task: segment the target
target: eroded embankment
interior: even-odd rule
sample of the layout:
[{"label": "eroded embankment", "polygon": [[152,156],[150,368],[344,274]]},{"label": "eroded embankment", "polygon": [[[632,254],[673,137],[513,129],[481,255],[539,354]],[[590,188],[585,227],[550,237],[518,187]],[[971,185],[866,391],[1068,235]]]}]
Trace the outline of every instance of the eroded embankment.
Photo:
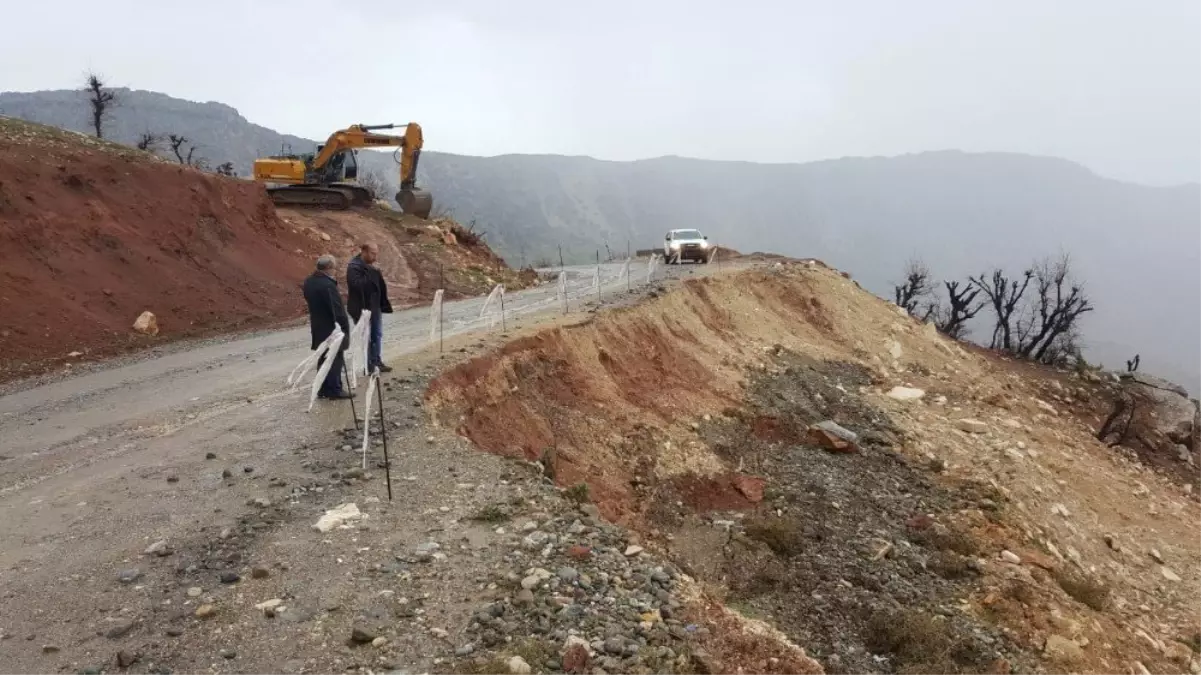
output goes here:
[{"label": "eroded embankment", "polygon": [[[832,360],[851,351],[868,355],[875,345],[855,341],[856,325],[896,321],[896,317],[837,274],[815,267],[752,272],[730,282],[703,278],[646,305],[601,316],[583,325],[552,330],[510,343],[495,354],[452,369],[433,384],[428,395],[443,421],[491,452],[541,462],[559,485],[587,493],[606,517],[636,529],[669,549],[679,564],[749,616],[767,618],[834,670],[879,670],[867,644],[876,623],[903,620],[893,615],[912,603],[949,602],[962,591],[955,580],[969,577],[967,537],[928,516],[959,505],[955,495],[938,487],[889,449],[898,433],[886,416],[849,394],[873,383],[870,369]],[[1017,651],[991,648],[986,627],[964,619],[931,628],[936,657],[910,646],[898,665],[981,670]],[[808,425],[832,417],[856,428],[868,442],[859,453],[831,455],[808,445]],[[924,556],[879,551],[908,532],[929,542],[947,571],[944,576],[924,569]],[[758,657],[757,669],[775,669],[778,649],[710,646],[730,664]],[[796,356],[793,351],[824,356],[828,361]],[[938,348],[917,343],[914,353]],[[873,645],[887,655],[891,645]]]},{"label": "eroded embankment", "polygon": [[[557,484],[596,503],[603,516],[632,528],[701,582],[706,594],[692,607],[694,621],[712,623],[712,609],[722,604],[772,624],[834,672],[1005,672],[1012,668],[1056,671],[1191,667],[1196,658],[1185,645],[1192,629],[1178,590],[1148,591],[1137,555],[1121,558],[1101,532],[1120,530],[1134,547],[1157,545],[1156,554],[1199,520],[1186,499],[1154,528],[1099,495],[1116,480],[1154,481],[1111,455],[1077,421],[1048,414],[1034,395],[1039,388],[989,358],[968,354],[822,265],[800,263],[693,281],[653,301],[519,340],[443,373],[426,392],[436,419],[493,453],[541,462]],[[792,669],[761,643],[755,648],[710,644],[724,668],[766,672]],[[830,452],[837,443],[809,428],[829,419],[859,434],[852,452]],[[926,400],[901,402],[883,394],[895,384],[926,388]],[[1197,551],[1173,547],[1170,557],[1196,562]],[[1132,598],[1155,610],[1159,623],[1131,604]],[[1064,515],[1078,508],[1087,514],[1078,525]],[[1190,573],[1182,592],[1196,584]]]}]

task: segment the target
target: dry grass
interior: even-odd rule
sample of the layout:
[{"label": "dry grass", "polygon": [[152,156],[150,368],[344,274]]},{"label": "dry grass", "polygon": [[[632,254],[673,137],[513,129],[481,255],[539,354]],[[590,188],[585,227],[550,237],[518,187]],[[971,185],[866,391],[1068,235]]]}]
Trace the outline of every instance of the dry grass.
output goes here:
[{"label": "dry grass", "polygon": [[775,553],[782,556],[793,556],[802,552],[804,543],[801,527],[794,521],[788,519],[775,517],[757,517],[745,523],[745,533],[751,539],[765,544]]},{"label": "dry grass", "polygon": [[910,533],[909,537],[912,542],[936,551],[950,551],[965,556],[973,556],[979,554],[979,546],[976,540],[967,533],[956,527],[945,527],[936,525],[925,529]]},{"label": "dry grass", "polygon": [[588,484],[580,482],[574,485],[564,491],[564,496],[569,500],[577,504],[582,504],[590,501],[590,496]]},{"label": "dry grass", "polygon": [[935,551],[930,557],[926,567],[936,574],[948,580],[962,579],[972,575],[974,570],[969,566],[967,558],[952,551]]},{"label": "dry grass", "polygon": [[871,616],[867,631],[867,646],[873,653],[887,655],[892,659],[893,665],[898,673],[948,673],[977,672],[982,655],[968,642],[956,635],[949,621],[915,610],[901,610],[894,612],[879,611]]},{"label": "dry grass", "polygon": [[520,656],[530,666],[533,673],[545,672],[545,662],[556,655],[553,648],[544,642],[532,639],[516,640],[505,647],[504,652],[491,657],[478,657],[462,662],[449,664],[445,669],[436,671],[442,673],[457,673],[467,675],[491,675],[509,673],[508,660],[514,656]]},{"label": "dry grass", "polygon": [[1110,589],[1101,582],[1078,573],[1060,568],[1054,571],[1052,575],[1061,588],[1071,597],[1094,610],[1101,611],[1108,607],[1110,596]]},{"label": "dry grass", "polygon": [[496,504],[492,504],[482,508],[470,517],[473,520],[482,522],[495,523],[504,522],[509,520],[511,516],[505,508]]}]

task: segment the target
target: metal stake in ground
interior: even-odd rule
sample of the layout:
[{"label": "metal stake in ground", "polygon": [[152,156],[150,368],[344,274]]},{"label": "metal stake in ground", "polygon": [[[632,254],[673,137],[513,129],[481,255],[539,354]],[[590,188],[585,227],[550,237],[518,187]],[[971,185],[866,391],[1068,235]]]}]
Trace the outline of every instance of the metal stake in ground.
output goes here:
[{"label": "metal stake in ground", "polygon": [[[390,463],[386,427],[386,419],[384,409],[382,393],[383,386],[376,387],[376,397],[378,404],[381,432],[381,438],[383,442],[384,462],[387,489],[387,493],[389,501],[393,499],[390,475]],[[370,401],[368,405],[370,408]]]},{"label": "metal stake in ground", "polygon": [[[352,395],[347,400],[349,401],[356,431],[359,429],[359,420],[354,402],[354,393],[350,386],[350,381],[349,368],[344,357],[343,362],[343,373],[348,392]],[[371,404],[368,401],[368,406]]]},{"label": "metal stake in ground", "polygon": [[502,333],[507,331],[506,323],[505,318],[505,313],[504,294],[503,288],[499,298],[500,302],[500,308],[502,328]]}]

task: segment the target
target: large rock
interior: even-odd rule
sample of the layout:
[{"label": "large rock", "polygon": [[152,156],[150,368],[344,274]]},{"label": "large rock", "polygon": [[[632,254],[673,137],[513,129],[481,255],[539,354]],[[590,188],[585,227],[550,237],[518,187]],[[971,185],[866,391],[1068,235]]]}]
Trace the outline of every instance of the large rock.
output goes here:
[{"label": "large rock", "polygon": [[1199,435],[1201,431],[1201,410],[1196,399],[1189,399],[1186,391],[1180,386],[1160,378],[1136,372],[1121,375],[1122,392],[1099,435],[1105,442],[1127,444],[1140,443],[1153,450],[1178,454],[1178,446],[1183,446],[1193,454],[1200,450]]},{"label": "large rock", "polygon": [[147,335],[154,336],[159,333],[159,329],[156,316],[151,311],[144,311],[138,316],[133,325],[134,330]]}]

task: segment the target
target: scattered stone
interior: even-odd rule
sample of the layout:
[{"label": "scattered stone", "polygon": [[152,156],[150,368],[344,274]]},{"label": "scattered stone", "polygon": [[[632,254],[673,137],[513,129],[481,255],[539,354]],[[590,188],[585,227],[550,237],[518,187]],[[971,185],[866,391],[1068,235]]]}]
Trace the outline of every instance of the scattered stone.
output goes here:
[{"label": "scattered stone", "polygon": [[439,639],[446,639],[449,635],[448,631],[444,629],[435,627],[430,629],[430,633],[435,637]]},{"label": "scattered stone", "polygon": [[624,654],[625,648],[625,641],[619,637],[612,637],[604,640],[604,651],[609,654],[617,656]]},{"label": "scattered stone", "polygon": [[913,401],[921,399],[925,395],[925,391],[921,389],[901,386],[895,386],[885,394],[890,398],[900,401]]},{"label": "scattered stone", "polygon": [[166,481],[169,483],[175,483],[179,481],[179,479],[177,475],[171,474],[166,477]]},{"label": "scattered stone", "polygon": [[962,418],[955,421],[958,429],[967,433],[978,434],[986,433],[988,430],[988,425],[984,422],[979,420],[968,418]]},{"label": "scattered stone", "polygon": [[568,548],[567,555],[574,560],[583,561],[591,557],[592,549],[587,546],[577,544]]},{"label": "scattered stone", "polygon": [[1003,550],[1000,555],[1003,560],[1009,563],[1017,565],[1021,564],[1022,560],[1018,555],[1008,550]]},{"label": "scattered stone", "polygon": [[1104,537],[1104,541],[1108,548],[1116,552],[1120,552],[1121,548],[1119,543],[1113,535],[1107,534]]},{"label": "scattered stone", "polygon": [[119,669],[125,669],[130,667],[138,660],[136,655],[125,650],[119,650],[116,655],[116,664]]},{"label": "scattered stone", "polygon": [[1051,660],[1064,664],[1075,664],[1084,658],[1083,650],[1074,640],[1058,635],[1053,634],[1047,637],[1044,647],[1044,655]]},{"label": "scattered stone", "polygon": [[471,655],[475,651],[475,647],[473,643],[469,643],[456,648],[454,655],[457,657],[465,657]]},{"label": "scattered stone", "polygon": [[220,582],[226,584],[232,584],[237,582],[241,579],[240,575],[232,571],[225,571],[220,574],[219,577]]},{"label": "scattered stone", "polygon": [[534,521],[527,521],[522,525],[521,530],[524,532],[531,532],[538,529],[538,523]]},{"label": "scattered stone", "polygon": [[534,596],[531,590],[526,588],[523,588],[514,595],[514,602],[519,605],[528,605],[534,603]]},{"label": "scattered stone", "polygon": [[227,468],[222,470],[222,477],[223,479],[227,479],[232,478],[232,472]]},{"label": "scattered stone", "polygon": [[524,590],[531,590],[538,587],[544,579],[536,575],[531,574],[523,578],[520,583]]},{"label": "scattered stone", "polygon": [[137,625],[136,619],[123,619],[114,624],[105,632],[105,636],[110,639],[118,639],[124,636],[134,629]]},{"label": "scattered stone", "polygon": [[210,617],[216,613],[216,607],[210,604],[203,604],[196,609],[194,613],[195,617],[202,619]]},{"label": "scattered stone", "polygon": [[220,650],[220,655],[227,660],[231,660],[237,657],[237,652],[234,650],[229,648],[225,648]]},{"label": "scattered stone", "polygon": [[207,460],[215,460],[217,457],[216,453],[212,452],[207,452],[205,456],[206,461]]},{"label": "scattered stone", "polygon": [[147,547],[144,551],[144,555],[154,555],[160,557],[164,557],[170,555],[172,552],[166,540],[158,540]]},{"label": "scattered stone", "polygon": [[513,656],[506,662],[509,672],[513,675],[529,675],[532,671],[531,666],[520,656]]},{"label": "scattered stone", "polygon": [[385,646],[388,642],[387,638],[380,636],[375,638],[371,642],[371,646],[378,648]]},{"label": "scattered stone", "polygon": [[1162,576],[1166,579],[1173,582],[1180,582],[1181,578],[1174,571],[1169,568],[1165,566],[1161,566],[1160,569]]},{"label": "scattered stone", "polygon": [[525,536],[522,541],[522,545],[527,549],[534,550],[540,549],[548,541],[550,534],[539,530],[534,530]]},{"label": "scattered stone", "polygon": [[579,576],[579,572],[575,568],[569,567],[562,567],[557,572],[558,577],[562,580],[569,583],[577,580]]},{"label": "scattered stone", "polygon": [[363,625],[356,625],[352,627],[351,636],[352,643],[363,644],[372,643],[378,636],[375,630]]},{"label": "scattered stone", "polygon": [[203,594],[203,589],[200,587],[190,587],[186,593],[188,597],[198,597]]},{"label": "scattered stone", "polygon": [[738,474],[731,481],[734,487],[751,503],[758,503],[762,501],[763,497],[764,488],[766,481],[762,478],[740,474]]},{"label": "scattered stone", "polygon": [[847,442],[853,444],[858,442],[859,435],[845,428],[833,421],[826,420],[813,425],[817,428],[830,433]]},{"label": "scattered stone", "polygon": [[147,310],[142,312],[137,318],[133,325],[133,329],[145,335],[156,336],[159,332],[156,316],[151,312]]},{"label": "scattered stone", "polygon": [[1067,518],[1071,515],[1068,509],[1061,503],[1057,503],[1052,506],[1051,510],[1053,514],[1056,514],[1062,517]]},{"label": "scattered stone", "polygon": [[132,569],[121,570],[118,574],[118,579],[121,583],[128,584],[132,583],[138,580],[142,577],[142,572],[136,568],[130,568]]},{"label": "scattered stone", "polygon": [[350,521],[359,519],[363,515],[354,502],[340,504],[332,509],[326,511],[312,527],[320,532],[325,533]]},{"label": "scattered stone", "polygon": [[562,658],[561,665],[564,672],[580,675],[589,671],[591,663],[592,652],[588,642],[577,636],[573,635],[568,637],[562,650]]},{"label": "scattered stone", "polygon": [[807,440],[811,443],[830,451],[841,452],[856,452],[857,448],[854,444],[829,431],[815,425],[808,427],[807,434]]},{"label": "scattered stone", "polygon": [[271,501],[267,498],[263,497],[259,497],[252,500],[251,505],[261,508],[266,508],[271,506]]},{"label": "scattered stone", "polygon": [[1148,552],[1151,558],[1161,565],[1165,564],[1165,561],[1160,552],[1156,549],[1152,548]]},{"label": "scattered stone", "polygon": [[624,550],[624,555],[629,557],[636,556],[643,552],[644,548],[640,546],[636,545],[630,545]]},{"label": "scattered stone", "polygon": [[278,597],[255,604],[255,608],[261,611],[276,610],[284,601]]},{"label": "scattered stone", "polygon": [[261,567],[252,567],[251,577],[254,579],[265,579],[270,576],[270,572],[268,569]]},{"label": "scattered stone", "polygon": [[48,654],[52,653],[56,653],[60,651],[60,647],[56,645],[51,644],[47,644],[42,646],[42,652]]},{"label": "scattered stone", "polygon": [[421,544],[415,549],[414,558],[420,562],[428,562],[433,559],[440,548],[439,544],[431,541]]}]

